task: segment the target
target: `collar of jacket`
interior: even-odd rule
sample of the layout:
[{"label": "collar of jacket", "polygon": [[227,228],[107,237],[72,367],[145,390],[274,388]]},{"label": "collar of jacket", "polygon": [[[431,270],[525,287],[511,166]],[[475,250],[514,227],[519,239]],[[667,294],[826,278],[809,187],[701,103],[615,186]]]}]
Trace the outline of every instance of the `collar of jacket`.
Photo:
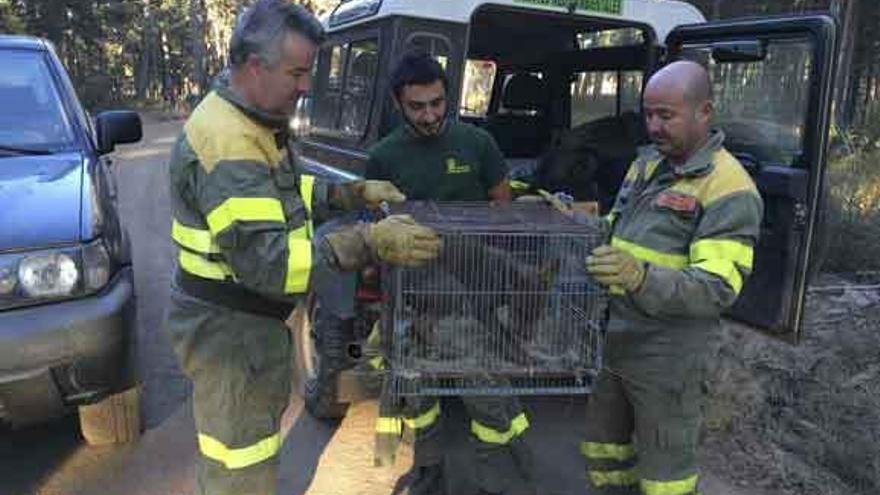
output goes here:
[{"label": "collar of jacket", "polygon": [[722,147],[725,137],[723,131],[717,129],[711,131],[707,142],[692,155],[683,165],[671,168],[676,177],[691,177],[702,176],[712,171],[713,167],[713,155]]},{"label": "collar of jacket", "polygon": [[254,107],[246,102],[234,91],[230,88],[228,77],[220,76],[214,84],[214,91],[222,98],[230,103],[249,118],[258,124],[273,130],[276,135],[276,141],[280,143],[286,142],[287,135],[289,131],[289,117],[286,115],[276,114],[265,112]]}]

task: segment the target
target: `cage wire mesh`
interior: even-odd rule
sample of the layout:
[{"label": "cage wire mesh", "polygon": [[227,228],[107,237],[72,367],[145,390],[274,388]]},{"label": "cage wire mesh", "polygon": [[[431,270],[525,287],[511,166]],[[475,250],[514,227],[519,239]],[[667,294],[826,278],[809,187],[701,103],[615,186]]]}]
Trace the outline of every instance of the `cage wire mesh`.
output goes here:
[{"label": "cage wire mesh", "polygon": [[429,395],[571,395],[588,393],[600,368],[607,306],[607,293],[585,271],[585,259],[594,248],[606,241],[607,230],[603,221],[593,217],[576,222],[543,204],[517,203],[502,206],[462,203],[411,202],[396,206],[391,213],[410,214],[417,222],[435,229],[444,241],[440,256],[423,268],[385,267],[382,285],[386,303],[383,316],[382,339],[390,365],[390,393],[396,396]]}]

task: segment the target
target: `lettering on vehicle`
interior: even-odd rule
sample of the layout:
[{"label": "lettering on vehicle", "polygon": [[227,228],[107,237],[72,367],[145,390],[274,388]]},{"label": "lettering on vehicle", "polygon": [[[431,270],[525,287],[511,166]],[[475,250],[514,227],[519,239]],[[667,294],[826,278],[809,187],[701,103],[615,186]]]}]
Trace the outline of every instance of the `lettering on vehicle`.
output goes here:
[{"label": "lettering on vehicle", "polygon": [[514,0],[515,3],[528,4],[547,6],[569,8],[572,4],[578,10],[584,10],[614,14],[620,14],[622,11],[622,6],[623,0]]},{"label": "lettering on vehicle", "polygon": [[453,157],[446,158],[446,174],[464,174],[469,173],[471,169],[470,165],[461,163]]}]

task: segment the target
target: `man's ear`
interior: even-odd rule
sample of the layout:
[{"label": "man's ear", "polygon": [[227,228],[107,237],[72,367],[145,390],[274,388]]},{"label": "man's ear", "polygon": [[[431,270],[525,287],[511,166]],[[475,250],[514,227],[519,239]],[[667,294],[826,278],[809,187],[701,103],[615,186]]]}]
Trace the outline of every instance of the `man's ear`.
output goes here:
[{"label": "man's ear", "polygon": [[697,111],[697,116],[700,121],[706,123],[711,122],[712,117],[714,112],[714,105],[711,100],[707,100],[699,104]]},{"label": "man's ear", "polygon": [[254,54],[250,54],[247,59],[245,63],[245,68],[248,74],[252,76],[257,76],[263,68],[263,62],[258,55]]}]

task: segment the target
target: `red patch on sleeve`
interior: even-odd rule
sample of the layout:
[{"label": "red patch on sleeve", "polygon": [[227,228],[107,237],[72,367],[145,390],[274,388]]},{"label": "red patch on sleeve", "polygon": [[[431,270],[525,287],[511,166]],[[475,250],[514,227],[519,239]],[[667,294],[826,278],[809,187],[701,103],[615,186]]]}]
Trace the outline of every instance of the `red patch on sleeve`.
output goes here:
[{"label": "red patch on sleeve", "polygon": [[654,202],[655,206],[659,207],[668,208],[674,211],[684,213],[696,213],[698,206],[698,201],[694,196],[673,192],[661,192],[656,198]]}]

